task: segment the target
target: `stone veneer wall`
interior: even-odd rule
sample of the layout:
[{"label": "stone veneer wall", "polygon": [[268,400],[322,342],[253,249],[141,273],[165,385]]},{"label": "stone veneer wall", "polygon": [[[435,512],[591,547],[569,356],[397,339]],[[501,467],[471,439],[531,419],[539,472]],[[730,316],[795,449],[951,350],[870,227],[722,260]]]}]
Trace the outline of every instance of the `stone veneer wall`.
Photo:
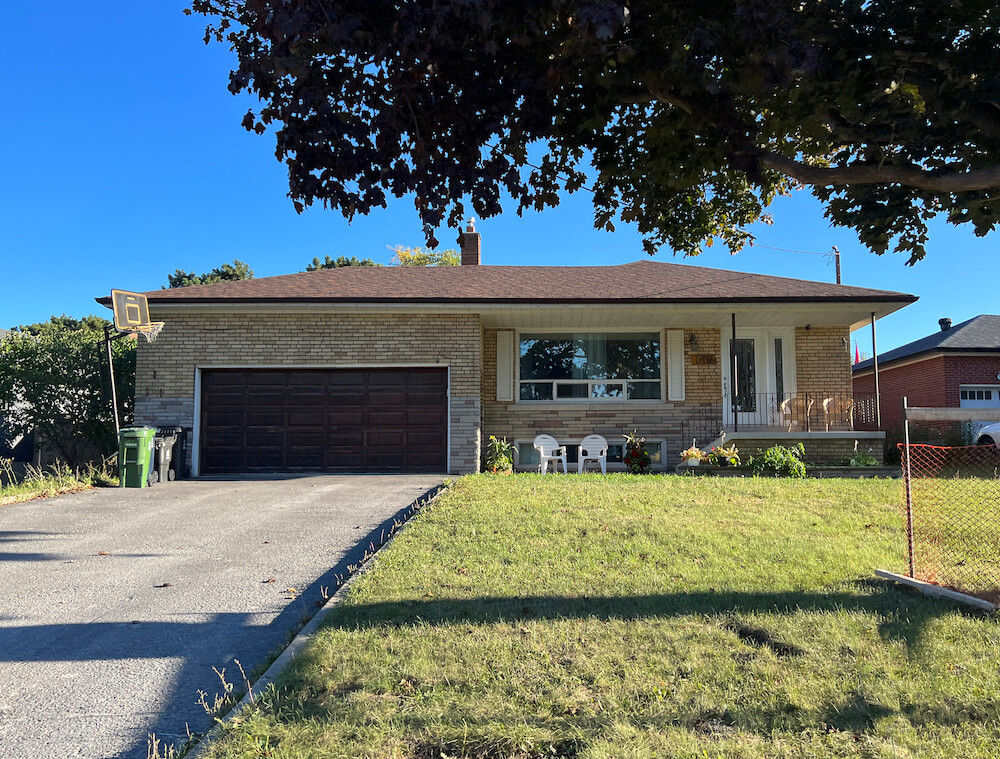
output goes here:
[{"label": "stone veneer wall", "polygon": [[[548,433],[560,440],[578,440],[589,434],[596,433],[604,436],[613,444],[621,443],[623,434],[636,430],[647,439],[665,441],[663,468],[670,468],[679,461],[678,452],[691,443],[682,441],[682,423],[700,411],[718,407],[721,402],[720,330],[716,328],[684,328],[685,374],[685,400],[680,402],[582,403],[523,404],[496,401],[496,357],[497,329],[486,329],[483,341],[482,395],[483,399],[483,438],[493,435],[511,440],[531,441],[537,434]],[[694,363],[693,355],[712,355],[715,363]],[[661,349],[665,354],[665,339],[661,339]],[[690,339],[693,334],[695,339],[693,346]]]},{"label": "stone veneer wall", "polygon": [[293,314],[281,313],[255,314],[184,314],[169,312],[151,316],[167,323],[156,343],[140,345],[137,360],[136,395],[136,424],[177,424],[191,429],[194,419],[195,368],[217,366],[347,365],[440,364],[450,366],[450,399],[451,473],[478,472],[480,455],[482,325],[477,315],[362,314],[358,313]]}]

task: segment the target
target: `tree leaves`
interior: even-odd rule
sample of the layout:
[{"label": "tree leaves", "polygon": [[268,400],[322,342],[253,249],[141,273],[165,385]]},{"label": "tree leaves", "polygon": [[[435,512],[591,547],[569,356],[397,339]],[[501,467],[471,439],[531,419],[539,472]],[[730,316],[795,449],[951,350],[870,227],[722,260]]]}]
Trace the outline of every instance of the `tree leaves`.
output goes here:
[{"label": "tree leaves", "polygon": [[879,254],[894,245],[914,262],[923,256],[927,220],[939,213],[984,235],[996,226],[990,203],[1000,200],[1000,8],[984,0],[945,4],[934,0],[817,3],[721,0],[664,3],[660,0],[513,0],[474,3],[463,0],[246,0],[194,0],[191,10],[211,17],[207,38],[226,39],[238,58],[229,89],[257,94],[262,106],[242,119],[244,128],[260,133],[275,125],[276,156],[288,165],[290,197],[298,212],[318,201],[350,218],[384,206],[389,196],[412,196],[430,246],[441,223],[459,227],[468,203],[481,219],[499,215],[504,192],[513,198],[516,212],[557,206],[564,192],[592,191],[597,226],[612,229],[617,218],[636,223],[651,254],[664,245],[684,254],[697,254],[706,241],[719,238],[736,251],[750,239],[746,230],[776,196],[806,184],[826,205],[832,223],[855,228],[862,242]]},{"label": "tree leaves", "polygon": [[236,258],[231,265],[227,263],[215,268],[209,272],[201,274],[197,274],[193,272],[187,272],[181,269],[176,269],[174,274],[168,275],[168,287],[173,288],[216,283],[220,282],[245,280],[254,278],[254,271],[245,263]]}]

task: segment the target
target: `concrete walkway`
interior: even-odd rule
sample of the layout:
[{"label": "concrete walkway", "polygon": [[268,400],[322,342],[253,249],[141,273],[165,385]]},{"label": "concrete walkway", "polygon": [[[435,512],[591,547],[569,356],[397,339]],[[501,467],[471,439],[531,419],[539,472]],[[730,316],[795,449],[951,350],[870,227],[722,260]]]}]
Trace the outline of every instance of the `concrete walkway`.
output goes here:
[{"label": "concrete walkway", "polygon": [[223,687],[213,668],[224,669],[228,682],[241,683],[235,659],[249,672],[286,643],[288,633],[316,612],[323,587],[330,588],[390,524],[400,511],[441,482],[440,476],[327,476],[240,481],[179,481],[144,490],[105,489],[0,508],[0,755],[6,759],[145,757],[150,732],[169,743],[183,740],[187,729],[200,733],[211,727],[211,720],[197,700],[202,689],[211,703]]}]

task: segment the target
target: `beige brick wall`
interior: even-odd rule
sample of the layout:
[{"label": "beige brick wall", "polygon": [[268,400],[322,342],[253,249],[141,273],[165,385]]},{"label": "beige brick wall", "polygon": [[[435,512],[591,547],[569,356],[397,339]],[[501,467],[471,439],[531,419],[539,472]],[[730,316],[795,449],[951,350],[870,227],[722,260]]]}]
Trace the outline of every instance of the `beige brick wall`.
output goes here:
[{"label": "beige brick wall", "polygon": [[[836,464],[850,459],[855,453],[856,443],[858,453],[875,457],[880,463],[884,462],[882,439],[860,439],[807,437],[802,440],[805,453],[803,460],[808,463]],[[754,455],[776,445],[794,447],[796,442],[784,438],[780,439],[767,438],[765,433],[759,438],[740,438],[732,441],[737,447],[744,462]]]},{"label": "beige brick wall", "polygon": [[851,356],[848,349],[849,344],[849,327],[812,327],[808,328],[800,327],[795,330],[796,369],[797,373],[797,393],[801,395],[807,393],[815,400],[810,415],[810,429],[823,430],[825,425],[822,401],[826,396],[852,396]]},{"label": "beige brick wall", "polygon": [[831,394],[850,394],[852,389],[851,356],[848,349],[849,343],[849,329],[845,327],[814,327],[807,329],[803,327],[796,328],[795,335],[797,375],[797,388],[799,393],[807,392],[818,395]]},{"label": "beige brick wall", "polygon": [[196,366],[343,365],[442,364],[450,367],[451,422],[451,471],[457,473],[477,471],[480,460],[481,325],[477,315],[308,314],[200,314],[154,313],[152,317],[167,323],[156,343],[140,345],[137,361],[136,398],[136,423],[177,423],[190,428],[193,422]]}]

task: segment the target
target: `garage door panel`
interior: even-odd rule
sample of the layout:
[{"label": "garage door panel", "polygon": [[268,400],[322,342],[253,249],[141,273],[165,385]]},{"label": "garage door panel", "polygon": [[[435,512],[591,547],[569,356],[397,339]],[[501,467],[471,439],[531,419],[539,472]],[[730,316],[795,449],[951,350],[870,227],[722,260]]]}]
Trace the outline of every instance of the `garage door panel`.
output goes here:
[{"label": "garage door panel", "polygon": [[246,374],[247,379],[246,384],[252,389],[260,387],[275,386],[285,386],[287,381],[287,377],[284,373],[265,370],[259,371],[251,371]]},{"label": "garage door panel", "polygon": [[438,431],[434,430],[420,431],[422,430],[410,430],[407,434],[407,443],[409,447],[418,446],[439,449],[445,441],[445,436]]},{"label": "garage door panel", "polygon": [[382,429],[371,429],[366,432],[365,439],[366,447],[370,449],[379,448],[391,448],[394,450],[401,450],[405,443],[406,436],[404,430]]},{"label": "garage door panel", "polygon": [[406,410],[406,424],[409,426],[417,426],[438,427],[443,426],[446,420],[446,414],[445,409],[441,408],[436,409],[428,408],[411,408]]},{"label": "garage door panel", "polygon": [[287,396],[287,391],[283,388],[248,388],[245,397],[245,404],[251,407],[284,407]]},{"label": "garage door panel", "polygon": [[330,447],[324,450],[323,459],[323,468],[332,471],[363,471],[365,461],[362,448],[353,446],[349,447]]},{"label": "garage door panel", "polygon": [[286,444],[290,447],[306,447],[315,448],[321,450],[325,447],[327,441],[324,429],[315,429],[313,430],[288,430],[285,437]]},{"label": "garage door panel", "polygon": [[444,369],[276,369],[204,370],[202,375],[201,460],[203,473],[277,472],[283,471],[376,472],[441,471],[447,467],[447,375]]},{"label": "garage door panel", "polygon": [[402,427],[407,425],[407,415],[404,409],[390,411],[378,410],[369,412],[367,422],[368,428],[397,427]]},{"label": "garage door panel", "polygon": [[404,407],[406,402],[406,393],[402,391],[394,391],[382,389],[372,389],[369,393],[367,403],[370,407],[379,409],[384,408],[388,409]]},{"label": "garage door panel", "polygon": [[365,444],[365,430],[359,427],[350,427],[341,429],[329,429],[327,432],[327,444],[332,446],[339,447],[351,446],[352,447],[363,448]]},{"label": "garage door panel", "polygon": [[439,470],[442,466],[442,457],[438,454],[431,452],[413,451],[408,453],[406,463],[408,468],[421,468],[430,471]]},{"label": "garage door panel", "polygon": [[204,438],[207,444],[214,448],[215,447],[223,448],[228,447],[244,447],[245,428],[241,427],[233,428],[227,428],[217,427],[211,429],[205,433]]},{"label": "garage door panel", "polygon": [[406,401],[407,407],[439,407],[441,404],[441,397],[439,393],[423,391],[411,391],[407,393]]},{"label": "garage door panel", "polygon": [[246,425],[253,427],[268,426],[284,426],[286,420],[286,416],[284,410],[261,409],[248,409],[246,412]]},{"label": "garage door panel", "polygon": [[326,423],[330,426],[362,426],[366,421],[366,413],[364,407],[355,407],[351,408],[344,408],[328,409],[326,412]]},{"label": "garage door panel", "polygon": [[324,457],[322,449],[288,449],[285,464],[289,468],[313,471],[322,469]]},{"label": "garage door panel", "polygon": [[324,426],[325,407],[313,407],[309,406],[304,408],[296,407],[288,409],[287,416],[287,425],[290,427],[320,427]]},{"label": "garage door panel", "polygon": [[205,412],[205,423],[212,428],[218,428],[232,426],[242,427],[245,423],[245,414],[243,409],[223,408],[212,409]]},{"label": "garage door panel", "polygon": [[282,429],[248,428],[245,433],[245,441],[246,447],[255,449],[267,447],[279,449],[286,445],[285,434]]}]

